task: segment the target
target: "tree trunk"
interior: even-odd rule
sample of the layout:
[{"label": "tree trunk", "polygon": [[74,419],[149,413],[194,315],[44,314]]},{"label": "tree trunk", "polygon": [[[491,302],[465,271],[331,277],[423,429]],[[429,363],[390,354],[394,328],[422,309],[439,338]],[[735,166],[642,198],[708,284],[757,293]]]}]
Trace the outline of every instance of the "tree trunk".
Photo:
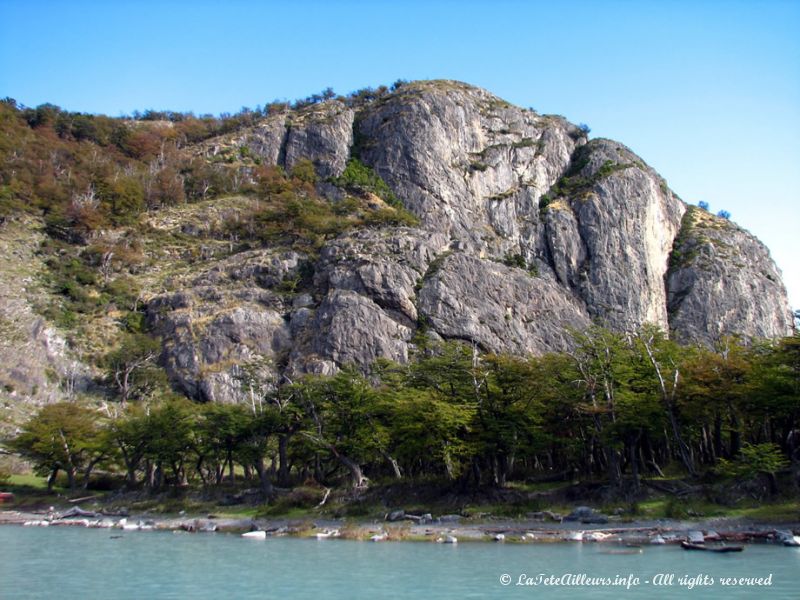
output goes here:
[{"label": "tree trunk", "polygon": [[145,475],[145,479],[146,485],[150,490],[154,489],[156,481],[155,476],[155,470],[154,465],[149,459],[146,462]]},{"label": "tree trunk", "polygon": [[766,473],[767,479],[768,481],[769,493],[771,497],[778,495],[778,487],[777,478],[775,473]]},{"label": "tree trunk", "polygon": [[387,453],[383,451],[383,455],[389,463],[392,468],[395,479],[402,479],[402,473],[399,466],[397,460]]},{"label": "tree trunk", "polygon": [[607,472],[610,485],[614,488],[618,489],[621,483],[620,460],[619,452],[615,449],[609,447],[606,452],[608,463]]},{"label": "tree trunk", "polygon": [[278,439],[278,454],[279,458],[278,477],[279,485],[285,487],[289,485],[288,453],[289,434],[281,434]]},{"label": "tree trunk", "polygon": [[721,458],[723,455],[722,424],[722,419],[721,415],[718,411],[715,416],[714,425],[714,440],[713,445],[714,447],[715,459]]},{"label": "tree trunk", "polygon": [[82,485],[82,489],[87,489],[91,473],[93,469],[105,456],[100,456],[92,460],[91,460],[87,466],[84,471]]},{"label": "tree trunk", "polygon": [[740,453],[741,447],[741,433],[739,429],[740,424],[737,416],[732,409],[730,412],[730,423],[731,427],[730,438],[730,454],[731,458],[735,457]]},{"label": "tree trunk", "polygon": [[640,483],[639,468],[637,448],[638,448],[638,442],[640,435],[637,435],[632,441],[629,447],[629,460],[631,467],[631,471],[633,482],[633,493],[638,494],[640,490]]},{"label": "tree trunk", "polygon": [[687,445],[684,441],[680,432],[680,427],[672,406],[670,406],[668,412],[670,421],[679,455],[684,466],[691,477],[695,477],[697,473],[692,460],[690,451]]},{"label": "tree trunk", "polygon": [[350,472],[352,488],[360,488],[367,487],[368,483],[368,479],[363,474],[361,467],[355,461],[344,455],[338,453],[337,458]]},{"label": "tree trunk", "polygon": [[47,489],[49,493],[52,492],[53,487],[56,481],[58,473],[59,473],[60,469],[59,467],[55,467],[48,478],[47,483]]},{"label": "tree trunk", "polygon": [[503,454],[499,454],[495,457],[494,466],[494,482],[496,486],[503,487],[506,485],[508,469],[508,462],[506,456]]},{"label": "tree trunk", "polygon": [[75,490],[75,475],[76,475],[74,467],[70,466],[65,469],[67,475],[68,481],[68,486],[70,490]]},{"label": "tree trunk", "polygon": [[368,479],[364,476],[360,465],[350,458],[342,453],[332,444],[319,437],[303,432],[303,435],[312,441],[324,447],[350,472],[352,488],[363,488],[368,486]]},{"label": "tree trunk", "polygon": [[269,474],[265,466],[263,457],[258,457],[254,463],[254,468],[258,474],[261,490],[266,501],[273,496],[274,492],[273,486],[269,476]]},{"label": "tree trunk", "polygon": [[137,484],[136,475],[136,466],[130,465],[130,463],[127,467],[126,482],[126,486],[130,489],[135,488]]}]

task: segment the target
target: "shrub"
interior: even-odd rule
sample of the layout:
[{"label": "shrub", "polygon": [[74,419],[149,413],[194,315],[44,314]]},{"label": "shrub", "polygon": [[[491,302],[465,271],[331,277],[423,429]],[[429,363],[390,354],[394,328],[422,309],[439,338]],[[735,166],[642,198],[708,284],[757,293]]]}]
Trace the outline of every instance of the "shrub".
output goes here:
[{"label": "shrub", "polygon": [[332,182],[336,185],[354,193],[360,194],[373,193],[379,197],[391,206],[398,208],[403,206],[383,179],[372,169],[364,164],[356,158],[351,158],[348,162],[341,176],[333,179]]}]

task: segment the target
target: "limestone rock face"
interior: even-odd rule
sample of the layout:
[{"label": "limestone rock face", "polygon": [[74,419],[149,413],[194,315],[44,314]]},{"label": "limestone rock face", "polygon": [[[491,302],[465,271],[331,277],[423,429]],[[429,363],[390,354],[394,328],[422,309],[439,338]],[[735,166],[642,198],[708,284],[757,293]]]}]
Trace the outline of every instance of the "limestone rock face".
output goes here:
[{"label": "limestone rock face", "polygon": [[277,382],[279,367],[291,348],[290,324],[286,316],[291,307],[282,295],[266,288],[278,286],[286,277],[295,274],[302,260],[301,256],[293,252],[274,252],[267,250],[239,254],[211,265],[182,291],[157,297],[148,303],[148,320],[154,332],[164,339],[161,361],[174,385],[191,397],[208,401],[234,402],[242,398],[244,369],[253,369],[264,380]]},{"label": "limestone rock face", "polygon": [[308,159],[313,162],[319,176],[323,179],[340,175],[344,169],[353,143],[353,131],[354,111],[338,101],[333,100],[294,111],[286,111],[271,115],[252,128],[240,133],[225,135],[204,144],[204,154],[216,155],[223,147],[247,150],[250,154],[262,160],[264,164],[281,166],[290,171],[301,159]]},{"label": "limestone rock face", "polygon": [[278,114],[267,119],[240,138],[237,145],[241,147],[245,147],[256,156],[262,158],[266,164],[272,164],[276,165],[282,163],[282,155],[287,133],[286,114]]},{"label": "limestone rock face", "polygon": [[312,320],[304,320],[305,326],[299,334],[290,366],[293,373],[304,372],[329,373],[346,364],[368,365],[380,356],[404,363],[408,359],[409,344],[418,323],[417,294],[429,265],[441,254],[448,251],[448,239],[445,235],[412,228],[393,228],[381,231],[367,230],[343,236],[323,247],[317,266],[314,286],[324,298]]},{"label": "limestone rock face", "polygon": [[699,341],[711,344],[721,336],[735,334],[751,338],[774,338],[790,334],[793,320],[786,298],[786,293],[779,271],[772,260],[766,247],[749,233],[728,220],[714,216],[699,208],[691,208],[684,218],[682,228],[675,245],[667,280],[668,304],[671,329],[675,338],[684,341]]},{"label": "limestone rock face", "polygon": [[625,146],[607,139],[588,140],[584,131],[562,119],[513,106],[483,90],[449,80],[411,83],[366,105],[351,107],[336,99],[270,116],[253,129],[227,137],[225,143],[247,148],[265,163],[291,168],[303,159],[311,159],[320,179],[319,189],[334,203],[347,195],[334,181],[353,156],[380,175],[403,204],[421,219],[418,227],[372,228],[350,231],[328,241],[314,257],[274,248],[243,253],[209,264],[180,290],[154,298],[147,307],[151,323],[164,342],[163,364],[178,387],[194,397],[220,401],[242,400],[241,369],[256,368],[270,382],[309,373],[330,374],[350,363],[366,369],[377,357],[407,362],[420,332],[441,339],[459,339],[491,352],[539,353],[570,348],[572,332],[595,322],[623,331],[653,322],[681,340],[711,343],[721,334],[736,333],[752,337],[776,337],[788,333],[792,323],[782,279],[764,246],[742,228],[687,206],[670,191],[663,179]]},{"label": "limestone rock face", "polygon": [[339,367],[350,364],[363,367],[382,357],[402,363],[408,361],[408,343],[414,330],[394,320],[372,300],[355,292],[344,290],[334,290],[324,299],[305,331],[309,341],[299,346],[299,352],[292,357],[292,372],[309,372],[321,374],[332,374]]},{"label": "limestone rock face", "polygon": [[338,101],[330,101],[300,112],[289,121],[283,166],[290,170],[300,159],[309,159],[314,163],[318,173],[323,178],[338,176],[344,171],[353,141],[353,128],[354,112]]},{"label": "limestone rock face", "polygon": [[32,219],[22,218],[0,224],[0,346],[0,436],[15,433],[15,428],[26,420],[29,407],[73,399],[79,393],[91,388],[95,372],[72,353],[65,337],[36,312],[35,304],[44,302],[45,293],[39,277],[45,268],[36,251],[45,237]]},{"label": "limestone rock face", "polygon": [[382,176],[409,208],[420,217],[425,226],[447,234],[467,248],[502,256],[505,252],[523,253],[530,261],[538,255],[539,199],[555,182],[568,166],[572,151],[585,140],[578,129],[561,118],[540,116],[534,112],[515,107],[480,89],[453,82],[429,82],[405,86],[383,103],[367,109],[358,121],[359,156]]},{"label": "limestone rock face", "polygon": [[408,228],[386,230],[382,232],[366,231],[343,237],[327,245],[321,253],[316,280],[317,286],[322,289],[340,289],[354,291],[371,299],[379,306],[393,315],[395,319],[409,326],[414,326],[418,318],[416,299],[417,288],[431,262],[449,248],[449,238],[441,233]]},{"label": "limestone rock face", "polygon": [[661,178],[623,145],[603,139],[594,140],[576,152],[568,177],[567,194],[553,210],[557,214],[548,219],[547,238],[560,281],[572,287],[585,302],[591,316],[616,329],[634,328],[648,322],[668,329],[664,280],[668,259],[685,207],[669,191]]},{"label": "limestone rock face", "polygon": [[459,253],[446,258],[437,272],[429,276],[420,293],[420,309],[426,316],[434,330],[445,338],[454,338],[476,343],[485,351],[540,354],[552,350],[564,350],[570,347],[569,328],[582,329],[590,324],[587,314],[580,302],[552,280],[533,276],[522,269],[478,259]]}]

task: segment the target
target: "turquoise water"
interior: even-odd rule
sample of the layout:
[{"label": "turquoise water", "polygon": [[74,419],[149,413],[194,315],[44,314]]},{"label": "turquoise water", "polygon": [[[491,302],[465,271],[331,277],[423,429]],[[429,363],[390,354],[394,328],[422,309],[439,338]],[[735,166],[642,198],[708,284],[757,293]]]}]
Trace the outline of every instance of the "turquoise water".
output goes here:
[{"label": "turquoise water", "polygon": [[[615,554],[631,550],[609,545],[572,543],[535,545],[478,543],[443,545],[431,543],[385,543],[281,538],[250,540],[231,534],[197,534],[162,532],[127,532],[67,527],[31,528],[0,526],[0,599],[201,599],[274,598],[278,599],[437,598],[788,598],[800,599],[800,549],[761,545],[748,546],[742,554],[719,554],[688,552],[676,547],[645,547],[640,554]],[[627,587],[517,585],[522,573],[535,578],[542,574],[560,577],[566,573],[594,577],[640,577],[639,585]],[[772,575],[772,586],[722,587],[720,577],[766,577]],[[713,576],[715,584],[691,588],[679,585],[682,576]],[[672,585],[653,586],[657,574],[674,575]],[[509,574],[511,583],[505,586],[500,583],[502,574]]]}]

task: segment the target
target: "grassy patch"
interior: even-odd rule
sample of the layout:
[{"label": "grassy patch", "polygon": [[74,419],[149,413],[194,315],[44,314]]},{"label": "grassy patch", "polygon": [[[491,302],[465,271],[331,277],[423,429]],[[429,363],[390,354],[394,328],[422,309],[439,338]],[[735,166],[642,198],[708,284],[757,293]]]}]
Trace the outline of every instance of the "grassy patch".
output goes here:
[{"label": "grassy patch", "polygon": [[741,518],[770,522],[777,522],[800,521],[800,500],[778,500],[771,502],[744,501],[732,506],[728,506],[706,501],[701,499],[679,499],[672,497],[660,496],[637,502],[638,511],[637,516],[641,518],[663,519],[661,518],[676,519],[711,518],[716,517]]}]

